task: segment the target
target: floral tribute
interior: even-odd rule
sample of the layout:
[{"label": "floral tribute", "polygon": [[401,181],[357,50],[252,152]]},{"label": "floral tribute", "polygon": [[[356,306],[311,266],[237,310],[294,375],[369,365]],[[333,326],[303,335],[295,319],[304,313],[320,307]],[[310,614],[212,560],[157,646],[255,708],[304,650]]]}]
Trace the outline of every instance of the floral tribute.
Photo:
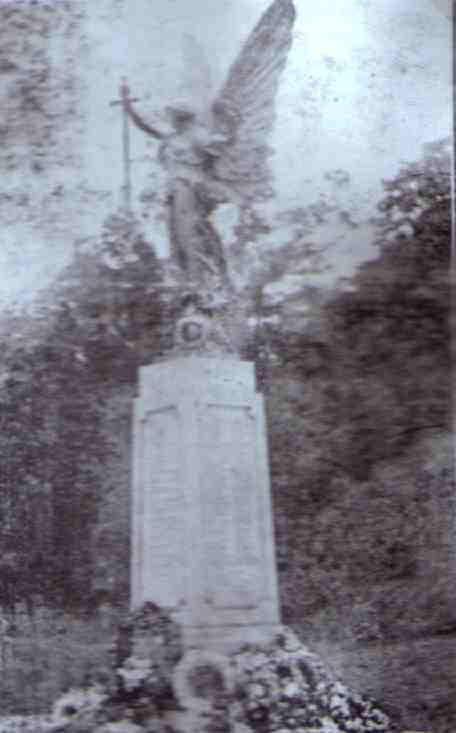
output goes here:
[{"label": "floral tribute", "polygon": [[374,703],[363,696],[351,692],[328,672],[317,656],[307,649],[290,629],[283,627],[274,642],[266,647],[247,648],[234,657],[236,681],[235,699],[231,705],[231,717],[247,729],[264,733],[292,731],[303,733],[393,733],[396,729],[390,720]]},{"label": "floral tribute", "polygon": [[[270,645],[247,646],[238,653],[225,658],[210,671],[212,657],[203,654],[197,665],[201,679],[183,687],[195,690],[195,705],[182,699],[182,675],[188,667],[183,651],[179,627],[155,604],[147,604],[129,617],[120,629],[113,651],[113,670],[104,670],[99,681],[86,689],[70,690],[57,700],[50,719],[15,719],[12,727],[0,725],[0,732],[45,733],[274,733],[396,733],[397,728],[376,705],[365,697],[351,692],[328,672],[317,656],[310,652],[290,629],[283,627]],[[212,692],[206,696],[200,688],[207,680]],[[213,684],[218,674],[227,684]]]}]

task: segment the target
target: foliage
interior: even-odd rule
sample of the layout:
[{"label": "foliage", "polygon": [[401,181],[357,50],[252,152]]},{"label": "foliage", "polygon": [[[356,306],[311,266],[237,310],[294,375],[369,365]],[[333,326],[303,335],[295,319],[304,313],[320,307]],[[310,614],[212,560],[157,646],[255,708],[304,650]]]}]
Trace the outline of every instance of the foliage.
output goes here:
[{"label": "foliage", "polygon": [[[0,170],[7,175],[0,201],[2,212],[7,222],[12,214],[19,219],[30,215],[29,206],[31,200],[44,184],[43,177],[49,169],[75,163],[78,157],[74,140],[69,144],[69,134],[74,132],[83,114],[76,101],[75,91],[79,83],[73,55],[81,38],[81,19],[85,12],[66,0],[61,0],[58,4],[44,0],[38,2],[21,1],[12,3],[0,3],[0,70],[2,77],[2,109],[0,117]],[[59,33],[66,39],[60,65],[52,62],[52,40]],[[51,208],[59,194],[57,185],[56,195],[47,201]]]},{"label": "foliage", "polygon": [[60,606],[79,605],[90,606],[94,556],[93,543],[105,467],[114,461],[116,445],[106,428],[106,408],[112,385],[132,381],[138,361],[147,350],[160,348],[155,337],[161,307],[153,284],[159,270],[150,246],[136,233],[130,236],[129,257],[118,265],[116,247],[126,236],[124,221],[114,218],[105,226],[98,253],[81,254],[54,291],[41,301],[36,318],[10,337],[2,356],[1,431],[0,510],[2,516],[0,577],[3,605],[13,605],[18,598],[27,598],[30,603],[38,593],[48,602]]},{"label": "foliage", "polygon": [[[306,627],[308,633],[338,638],[389,639],[455,625],[447,588],[453,587],[454,563],[446,541],[451,531],[443,517],[454,517],[451,433],[450,244],[450,188],[448,147],[443,144],[431,148],[419,163],[407,166],[394,181],[388,182],[378,221],[379,258],[360,267],[348,291],[342,291],[320,307],[320,317],[300,330],[269,331],[272,348],[281,361],[269,370],[268,388],[272,467],[282,588],[286,618]],[[433,593],[428,592],[431,575],[436,579]]]},{"label": "foliage", "polygon": [[[74,357],[65,340],[65,332],[59,312],[53,333],[35,347],[23,347],[3,356],[8,372],[2,393],[2,523],[1,540],[3,557],[9,559],[9,573],[3,566],[4,599],[13,603],[15,597],[32,597],[33,593],[42,592],[62,602],[77,584],[82,592],[90,569],[90,542],[87,531],[96,508],[96,497],[90,489],[97,477],[100,465],[108,449],[99,433],[101,413],[98,398],[90,411],[90,422],[85,421],[87,413],[86,393],[94,390],[92,377]],[[70,574],[70,567],[82,574],[78,579]],[[78,498],[78,514],[74,512],[74,500]],[[75,447],[84,460],[78,462]]]}]

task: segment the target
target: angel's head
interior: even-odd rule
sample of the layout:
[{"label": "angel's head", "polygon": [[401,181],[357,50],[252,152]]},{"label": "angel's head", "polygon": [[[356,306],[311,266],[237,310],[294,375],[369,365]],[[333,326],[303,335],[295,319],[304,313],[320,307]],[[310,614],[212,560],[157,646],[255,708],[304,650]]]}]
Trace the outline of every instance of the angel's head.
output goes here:
[{"label": "angel's head", "polygon": [[166,107],[166,113],[174,129],[179,133],[185,132],[188,129],[196,122],[196,113],[184,103],[183,103],[178,105]]}]

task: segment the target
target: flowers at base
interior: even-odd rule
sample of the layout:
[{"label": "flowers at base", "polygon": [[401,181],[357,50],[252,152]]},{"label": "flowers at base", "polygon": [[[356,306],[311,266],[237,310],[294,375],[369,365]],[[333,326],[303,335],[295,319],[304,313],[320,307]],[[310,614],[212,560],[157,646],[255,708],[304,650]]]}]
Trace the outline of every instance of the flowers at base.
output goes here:
[{"label": "flowers at base", "polygon": [[54,724],[48,717],[39,715],[27,716],[12,715],[13,716],[0,717],[0,733],[51,733],[54,729]]},{"label": "flowers at base", "polygon": [[81,714],[91,713],[96,711],[101,708],[106,699],[106,694],[102,688],[96,685],[85,689],[71,689],[57,700],[53,706],[52,717],[54,724],[63,726],[73,721]]},{"label": "flowers at base", "polygon": [[282,627],[273,643],[265,647],[247,647],[234,658],[237,670],[237,704],[230,709],[234,720],[262,733],[284,729],[301,731],[315,729],[323,733],[391,733],[393,729],[387,716],[365,697],[352,693],[329,673],[318,658],[305,647],[291,630]]},{"label": "flowers at base", "polygon": [[150,659],[143,659],[132,656],[125,660],[123,666],[117,669],[117,673],[122,680],[124,689],[128,692],[132,692],[141,689],[146,683],[149,677],[153,673],[152,662]]},{"label": "flowers at base", "polygon": [[160,668],[162,675],[169,676],[182,655],[181,629],[162,609],[150,602],[146,602],[143,606],[131,612],[119,628],[116,641],[114,645],[114,666],[119,667],[124,667],[127,660],[132,657],[143,657],[152,660],[155,665]]},{"label": "flowers at base", "polygon": [[117,698],[134,705],[137,710],[144,708],[144,711],[158,710],[173,704],[173,693],[172,686],[167,674],[167,670],[163,668],[163,664],[157,664],[148,656],[137,656],[133,655],[124,660],[123,665],[116,669],[118,683]]},{"label": "flowers at base", "polygon": [[363,696],[352,693],[327,670],[318,657],[307,649],[290,629],[283,627],[270,644],[246,647],[238,653],[226,657],[199,650],[188,651],[181,660],[180,633],[160,609],[149,603],[133,615],[122,629],[109,680],[105,688],[98,686],[70,690],[55,703],[52,717],[53,727],[46,729],[35,728],[33,732],[76,733],[168,733],[172,730],[178,733],[311,733],[392,733],[396,730],[387,717],[374,703]]}]

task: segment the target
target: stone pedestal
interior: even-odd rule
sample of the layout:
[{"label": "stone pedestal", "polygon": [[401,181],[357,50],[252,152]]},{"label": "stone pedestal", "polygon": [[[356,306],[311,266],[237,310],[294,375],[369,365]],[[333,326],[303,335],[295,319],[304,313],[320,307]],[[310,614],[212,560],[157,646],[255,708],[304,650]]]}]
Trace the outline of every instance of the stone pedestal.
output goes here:
[{"label": "stone pedestal", "polygon": [[134,421],[134,468],[132,500],[131,606],[136,607],[149,600],[170,611],[173,618],[183,626],[187,648],[202,648],[230,652],[246,642],[267,641],[275,631],[279,622],[278,600],[263,399],[255,390],[253,363],[227,358],[205,358],[189,355],[141,369]]}]

